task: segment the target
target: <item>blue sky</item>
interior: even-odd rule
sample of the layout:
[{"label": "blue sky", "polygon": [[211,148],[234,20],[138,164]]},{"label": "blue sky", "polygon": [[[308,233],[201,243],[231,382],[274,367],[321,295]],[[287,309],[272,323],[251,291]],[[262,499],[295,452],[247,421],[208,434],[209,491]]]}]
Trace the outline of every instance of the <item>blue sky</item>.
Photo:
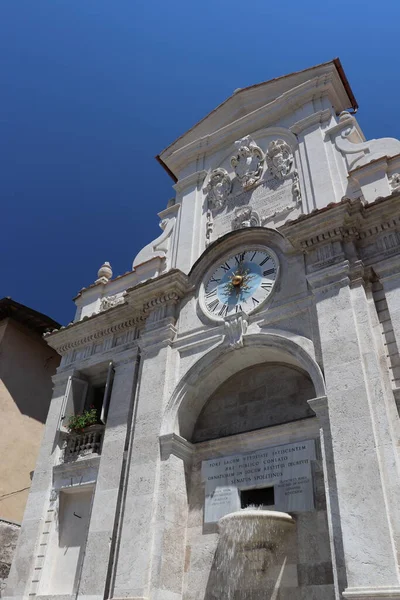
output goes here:
[{"label": "blue sky", "polygon": [[236,0],[171,1],[115,0],[0,0],[0,133],[1,249],[2,261],[0,297],[9,296],[66,324],[74,317],[72,298],[83,287],[93,282],[101,262],[110,260],[115,275],[128,271],[138,250],[160,233],[157,214],[174,194],[172,182],[153,157],[238,88],[321,63],[339,55],[360,107],[358,118],[367,138],[390,136],[400,138],[398,99],[400,85],[398,35],[400,4],[397,0],[374,2],[370,0],[332,3],[311,0],[279,2],[247,2]]}]

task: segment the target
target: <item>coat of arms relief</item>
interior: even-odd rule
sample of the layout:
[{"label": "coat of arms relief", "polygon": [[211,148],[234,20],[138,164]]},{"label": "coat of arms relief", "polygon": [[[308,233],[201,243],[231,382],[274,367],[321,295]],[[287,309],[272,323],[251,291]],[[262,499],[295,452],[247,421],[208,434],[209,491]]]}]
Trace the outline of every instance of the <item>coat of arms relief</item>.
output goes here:
[{"label": "coat of arms relief", "polygon": [[248,135],[240,140],[235,142],[238,151],[232,156],[230,161],[236,175],[244,190],[250,189],[252,187],[261,179],[263,171],[264,159],[264,155],[261,149]]},{"label": "coat of arms relief", "polygon": [[[298,173],[294,167],[294,157],[292,147],[284,139],[275,139],[269,143],[265,153],[249,135],[235,142],[236,149],[229,162],[232,168],[231,174],[227,169],[219,167],[211,171],[207,184],[203,191],[206,195],[207,205],[206,234],[206,244],[211,243],[214,229],[221,229],[217,236],[227,232],[226,219],[230,220],[228,230],[246,227],[261,226],[267,221],[279,214],[289,212],[300,204],[301,197]],[[223,220],[225,225],[219,227],[213,227]]]}]

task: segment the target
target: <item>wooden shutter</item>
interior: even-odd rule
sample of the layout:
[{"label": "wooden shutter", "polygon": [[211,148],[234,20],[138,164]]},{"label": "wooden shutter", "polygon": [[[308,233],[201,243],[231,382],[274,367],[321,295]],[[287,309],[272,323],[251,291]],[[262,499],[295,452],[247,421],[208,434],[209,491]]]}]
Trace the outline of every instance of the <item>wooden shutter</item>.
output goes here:
[{"label": "wooden shutter", "polygon": [[114,374],[114,370],[112,361],[109,364],[106,383],[103,400],[102,408],[100,418],[101,422],[105,424],[107,419],[108,411],[111,396]]},{"label": "wooden shutter", "polygon": [[85,400],[88,388],[88,382],[81,378],[74,376],[70,376],[68,379],[66,391],[64,397],[60,420],[60,429],[65,430],[67,429],[68,419],[71,416],[77,414],[83,410]]}]

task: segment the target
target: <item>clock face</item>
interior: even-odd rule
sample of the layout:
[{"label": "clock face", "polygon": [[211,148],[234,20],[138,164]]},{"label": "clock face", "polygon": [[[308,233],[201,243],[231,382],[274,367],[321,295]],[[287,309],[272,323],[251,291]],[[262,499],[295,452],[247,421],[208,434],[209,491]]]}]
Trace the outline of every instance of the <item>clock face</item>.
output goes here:
[{"label": "clock face", "polygon": [[242,311],[248,314],[262,306],[272,292],[278,273],[278,262],[274,253],[267,249],[259,249],[255,248],[241,251],[228,257],[214,271],[205,281],[203,291],[203,302],[206,310],[213,318],[221,318]]}]

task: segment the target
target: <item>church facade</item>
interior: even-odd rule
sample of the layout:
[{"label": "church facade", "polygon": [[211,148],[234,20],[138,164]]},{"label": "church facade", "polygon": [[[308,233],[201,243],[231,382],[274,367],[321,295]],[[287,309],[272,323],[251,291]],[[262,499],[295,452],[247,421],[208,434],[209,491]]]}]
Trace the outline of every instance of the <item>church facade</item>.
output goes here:
[{"label": "church facade", "polygon": [[[357,103],[338,59],[306,70],[238,91],[160,154],[158,159],[174,180],[176,198],[159,214],[162,234],[137,254],[130,273],[114,278],[108,262],[101,267],[96,282],[78,294],[75,322],[46,336],[47,343],[62,356],[43,440],[6,593],[7,598],[173,600],[262,599],[285,600],[400,599],[400,497],[399,450],[400,355],[400,141],[390,138],[366,140],[355,118]],[[228,532],[233,514],[252,524]],[[75,417],[93,411],[97,418],[80,423]]]}]

